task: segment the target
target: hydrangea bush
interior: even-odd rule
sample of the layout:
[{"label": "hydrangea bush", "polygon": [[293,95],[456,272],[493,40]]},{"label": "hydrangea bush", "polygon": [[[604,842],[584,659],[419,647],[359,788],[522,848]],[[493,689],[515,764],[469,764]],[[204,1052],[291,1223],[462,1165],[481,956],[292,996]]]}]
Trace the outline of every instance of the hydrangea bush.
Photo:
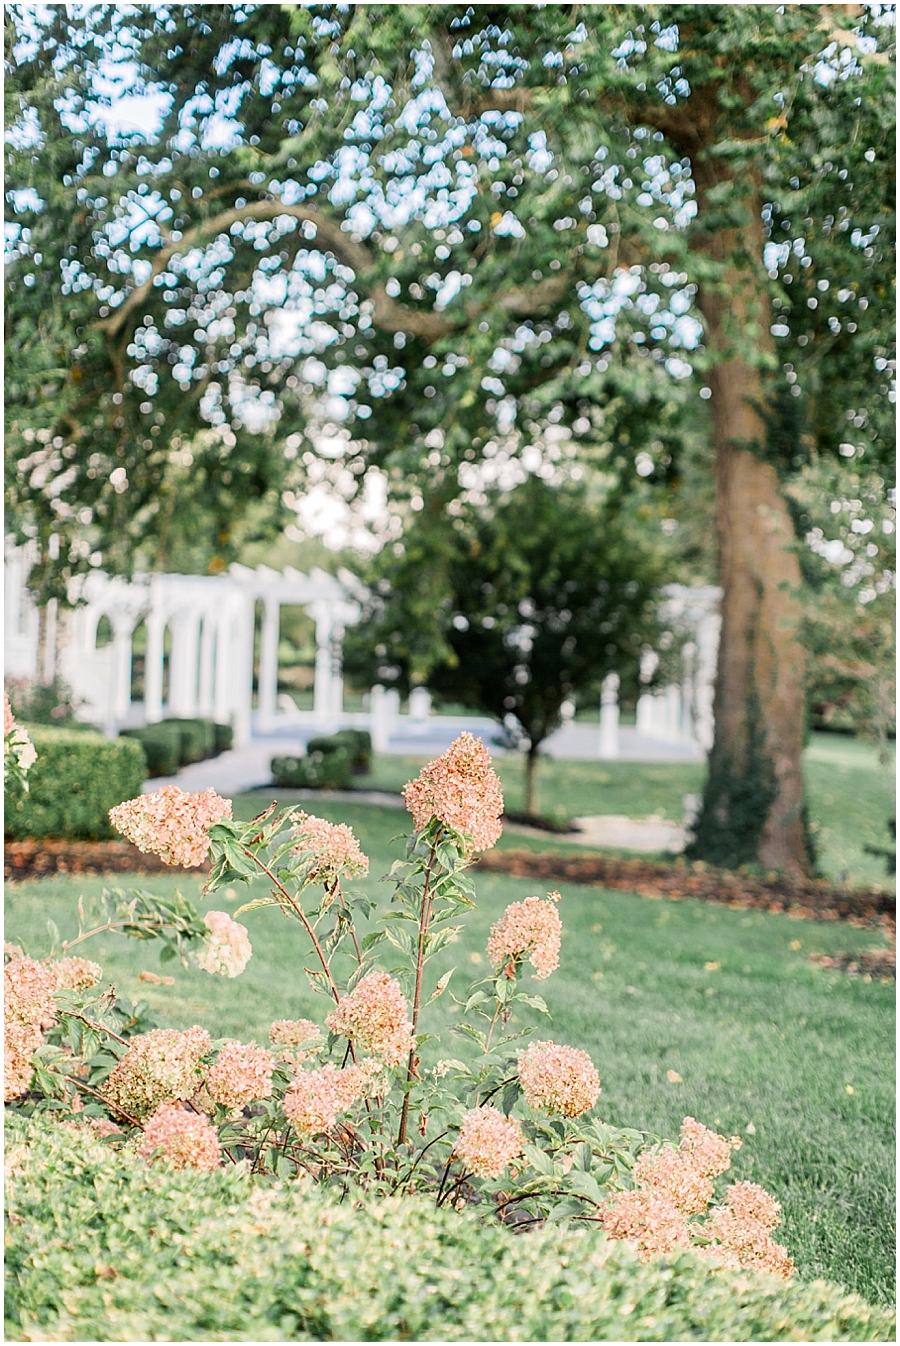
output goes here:
[{"label": "hydrangea bush", "polygon": [[[112,822],[136,845],[185,868],[212,861],[205,892],[262,878],[269,890],[235,912],[266,908],[292,925],[311,985],[328,1003],[318,1020],[273,1021],[268,1045],[212,1040],[205,1029],[159,1030],[101,985],[101,970],[70,950],[103,930],[163,940],[163,958],[192,958],[207,973],[238,977],[252,953],[246,928],[224,912],[199,913],[180,894],[167,902],[145,893],[104,892],[99,911],[79,911],[79,934],[38,961],[6,946],[6,1099],[23,1110],[51,1109],[153,1164],[208,1170],[234,1165],[256,1183],[301,1178],[352,1196],[424,1195],[442,1208],[467,1208],[519,1227],[562,1219],[599,1225],[647,1258],[686,1247],[729,1269],[756,1268],[790,1278],[793,1264],[770,1234],[778,1222],[779,1204],[754,1183],[734,1183],[717,1199],[716,1186],[738,1144],[686,1118],[678,1145],[606,1124],[595,1111],[602,1087],[588,1053],[545,1037],[530,1041],[529,1017],[548,1014],[544,1001],[521,985],[526,962],[542,980],[558,967],[561,933],[558,892],[511,904],[491,929],[487,949],[493,973],[455,996],[450,971],[437,978],[429,965],[459,932],[476,899],[468,868],[499,836],[504,801],[482,742],[465,733],[405,789],[414,829],[386,879],[389,893],[380,901],[348,885],[369,870],[352,830],[275,804],[249,823],[234,821],[230,803],[211,791],[189,796],[171,786],[111,810]],[[443,995],[455,1003],[453,1055],[445,1055],[429,1009]]]}]

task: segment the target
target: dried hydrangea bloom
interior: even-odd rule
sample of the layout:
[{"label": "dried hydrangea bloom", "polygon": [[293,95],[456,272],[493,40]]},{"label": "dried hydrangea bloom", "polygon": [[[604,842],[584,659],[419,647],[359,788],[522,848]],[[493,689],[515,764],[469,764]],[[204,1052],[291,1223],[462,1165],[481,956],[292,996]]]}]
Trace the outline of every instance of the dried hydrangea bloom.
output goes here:
[{"label": "dried hydrangea bloom", "polygon": [[454,1152],[466,1168],[478,1176],[486,1178],[495,1178],[522,1153],[525,1138],[518,1122],[488,1104],[470,1110],[463,1118]]},{"label": "dried hydrangea bloom", "polygon": [[138,1151],[149,1164],[163,1157],[176,1169],[192,1168],[210,1171],[220,1166],[221,1148],[216,1130],[204,1116],[190,1112],[177,1105],[163,1103],[153,1114],[145,1124]]},{"label": "dried hydrangea bloom", "polygon": [[519,1056],[518,1073],[526,1103],[533,1109],[572,1118],[582,1114],[594,1106],[600,1093],[599,1077],[588,1054],[582,1050],[541,1040],[532,1044]]},{"label": "dried hydrangea bloom", "polygon": [[383,971],[374,970],[363,978],[349,995],[343,997],[324,1021],[329,1029],[352,1040],[379,1056],[389,1065],[397,1065],[409,1052],[412,1045],[412,1026],[408,1018],[407,1003],[399,983]]},{"label": "dried hydrangea bloom", "polygon": [[211,974],[234,978],[242,973],[253,953],[246,927],[232,919],[226,912],[210,911],[203,917],[210,933],[204,937],[203,950],[195,957],[198,967]]},{"label": "dried hydrangea bloom", "polygon": [[291,814],[293,851],[308,860],[307,879],[330,887],[340,877],[353,878],[368,874],[369,861],[360,848],[352,830],[347,824],[333,824],[301,810]]},{"label": "dried hydrangea bloom", "polygon": [[33,1072],[30,1062],[34,1052],[42,1045],[44,1032],[55,1022],[56,1014],[53,997],[57,988],[55,976],[49,967],[21,955],[17,952],[4,966],[4,1097],[6,1102],[27,1092]]},{"label": "dried hydrangea bloom", "polygon": [[740,1148],[740,1141],[737,1137],[729,1140],[704,1126],[691,1117],[686,1117],[682,1124],[680,1134],[681,1138],[680,1149],[690,1155],[696,1167],[709,1178],[715,1178],[730,1167],[731,1149]]},{"label": "dried hydrangea bloom", "polygon": [[491,759],[481,740],[466,732],[459,737],[444,754],[426,765],[415,780],[405,786],[403,793],[417,832],[423,830],[434,816],[468,839],[468,853],[485,851],[495,844],[502,832],[499,820],[503,811],[503,800],[499,781],[491,766]]},{"label": "dried hydrangea bloom", "polygon": [[328,1131],[333,1127],[339,1115],[352,1107],[364,1092],[367,1076],[363,1070],[353,1065],[341,1070],[329,1063],[319,1069],[299,1072],[286,1092],[283,1101],[283,1111],[301,1134],[312,1136]]},{"label": "dried hydrangea bloom", "polygon": [[677,1247],[690,1247],[690,1232],[683,1214],[666,1195],[653,1189],[644,1188],[615,1194],[600,1215],[602,1225],[611,1238],[627,1240],[637,1253],[641,1261],[647,1261],[656,1254],[670,1252]]},{"label": "dried hydrangea bloom", "polygon": [[495,967],[515,962],[526,954],[530,955],[529,960],[535,969],[536,979],[544,979],[558,968],[562,926],[555,903],[560,899],[559,893],[553,892],[545,899],[533,896],[509,905],[501,918],[491,926],[487,947],[488,958]]},{"label": "dried hydrangea bloom", "polygon": [[191,868],[202,864],[207,856],[210,844],[208,829],[223,819],[232,817],[231,801],[221,798],[212,788],[200,793],[186,793],[174,785],[165,785],[155,792],[119,804],[109,811],[110,820],[116,829],[143,852],[156,854],[167,864]]},{"label": "dried hydrangea bloom", "polygon": [[37,759],[37,753],[26,730],[15,721],[9,701],[8,694],[4,692],[4,779],[7,773],[7,754],[15,757],[19,772],[24,776]]},{"label": "dried hydrangea bloom", "polygon": [[276,1050],[277,1060],[301,1062],[320,1050],[322,1033],[319,1026],[312,1021],[304,1019],[275,1021],[271,1026],[268,1039]]},{"label": "dried hydrangea bloom", "polygon": [[200,1084],[199,1066],[201,1058],[210,1048],[210,1036],[205,1030],[196,1025],[185,1031],[156,1029],[132,1039],[127,1051],[114,1068],[103,1087],[104,1095],[114,1107],[121,1107],[126,1113],[139,1119],[153,1112],[160,1104],[190,1097]]},{"label": "dried hydrangea bloom", "polygon": [[780,1204],[754,1183],[742,1182],[729,1186],[724,1204],[711,1210],[702,1233],[713,1242],[704,1250],[706,1255],[719,1265],[732,1269],[751,1269],[768,1272],[788,1280],[793,1276],[794,1266],[785,1248],[771,1239],[770,1230],[779,1223]]},{"label": "dried hydrangea bloom", "polygon": [[85,990],[97,985],[103,975],[100,966],[86,959],[76,956],[57,960],[49,965],[55,977],[57,990]]},{"label": "dried hydrangea bloom", "polygon": [[664,1196],[685,1215],[693,1215],[705,1210],[713,1194],[713,1183],[698,1167],[689,1153],[667,1146],[656,1154],[645,1154],[635,1166],[632,1176],[636,1187],[653,1190]]},{"label": "dried hydrangea bloom", "polygon": [[228,1042],[223,1045],[215,1062],[206,1075],[205,1088],[212,1100],[230,1109],[240,1108],[251,1102],[272,1096],[272,1076],[276,1059],[267,1049],[235,1042]]}]

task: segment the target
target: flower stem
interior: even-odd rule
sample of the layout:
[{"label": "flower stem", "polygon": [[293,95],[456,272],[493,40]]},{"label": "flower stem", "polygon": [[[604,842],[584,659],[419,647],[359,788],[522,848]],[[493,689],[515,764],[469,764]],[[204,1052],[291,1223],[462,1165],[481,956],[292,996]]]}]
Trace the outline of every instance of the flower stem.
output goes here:
[{"label": "flower stem", "polygon": [[425,876],[419,926],[419,936],[417,953],[415,986],[412,1016],[412,1043],[409,1054],[407,1072],[407,1087],[403,1102],[397,1145],[405,1143],[407,1135],[412,1082],[416,1075],[416,1037],[420,1007],[425,948],[425,944],[433,899],[431,892],[431,880],[432,870],[436,860],[436,850],[440,833],[439,829],[433,842]]}]

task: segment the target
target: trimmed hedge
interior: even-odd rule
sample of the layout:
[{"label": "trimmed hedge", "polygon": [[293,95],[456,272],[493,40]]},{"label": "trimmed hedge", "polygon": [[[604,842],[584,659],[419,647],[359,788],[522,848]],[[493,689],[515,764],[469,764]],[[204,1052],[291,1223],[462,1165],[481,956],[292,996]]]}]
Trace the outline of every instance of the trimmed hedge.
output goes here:
[{"label": "trimmed hedge", "polygon": [[627,1247],[596,1230],[545,1228],[520,1234],[414,1199],[391,1198],[356,1208],[300,1183],[265,1187],[233,1169],[205,1173],[146,1167],[136,1156],[116,1153],[93,1138],[87,1127],[7,1112],[7,1340],[134,1341],[370,1341],[893,1341],[895,1316],[825,1282],[791,1284],[759,1274],[719,1272],[688,1252],[641,1265]]},{"label": "trimmed hedge", "polygon": [[308,740],[306,751],[309,756],[318,751],[327,754],[335,752],[345,746],[350,752],[353,774],[362,774],[369,771],[371,763],[371,736],[368,731],[348,728],[339,731],[332,735],[318,737]]},{"label": "trimmed hedge", "polygon": [[148,775],[152,777],[173,775],[182,766],[212,757],[231,748],[233,741],[233,731],[230,725],[216,723],[207,719],[185,719],[173,718],[120,732],[120,737],[136,739],[143,746],[147,760]]},{"label": "trimmed hedge", "polygon": [[116,836],[109,823],[108,810],[123,801],[141,794],[147,770],[146,758],[140,743],[122,739],[110,740],[92,732],[36,726],[27,726],[38,755],[28,775],[28,793],[10,783],[5,790],[5,835],[14,839],[37,838],[58,838],[90,840],[107,839]]},{"label": "trimmed hedge", "polygon": [[271,767],[274,784],[282,788],[307,788],[348,789],[352,783],[352,760],[349,748],[342,744],[327,752],[317,749],[302,757],[288,756],[272,758]]}]

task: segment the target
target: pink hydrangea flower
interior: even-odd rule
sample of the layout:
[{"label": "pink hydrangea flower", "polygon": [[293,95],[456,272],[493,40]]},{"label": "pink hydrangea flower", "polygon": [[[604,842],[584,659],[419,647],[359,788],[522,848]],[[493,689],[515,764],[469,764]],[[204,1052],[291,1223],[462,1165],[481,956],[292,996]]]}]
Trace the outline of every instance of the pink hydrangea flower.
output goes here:
[{"label": "pink hydrangea flower", "polygon": [[203,917],[210,933],[205,937],[202,950],[196,957],[197,966],[211,974],[234,978],[242,973],[253,953],[246,927],[232,919],[226,912],[210,911]]},{"label": "pink hydrangea flower", "polygon": [[298,1063],[320,1050],[322,1033],[319,1026],[312,1021],[303,1019],[293,1021],[287,1020],[276,1021],[272,1024],[269,1033],[269,1039],[273,1047],[277,1049],[278,1060],[292,1060]]},{"label": "pink hydrangea flower", "polygon": [[222,1046],[214,1063],[206,1075],[205,1084],[206,1090],[213,1101],[231,1109],[240,1108],[251,1102],[268,1097],[272,1094],[272,1078],[275,1062],[273,1054],[266,1049],[237,1042],[227,1042]]},{"label": "pink hydrangea flower", "polygon": [[525,1138],[518,1122],[488,1104],[468,1111],[463,1118],[454,1152],[466,1168],[478,1176],[488,1178],[495,1178],[522,1153]]},{"label": "pink hydrangea flower", "polygon": [[533,1109],[572,1118],[582,1114],[594,1106],[601,1091],[599,1077],[588,1054],[582,1050],[548,1041],[540,1041],[531,1044],[519,1057],[518,1073],[527,1105]]},{"label": "pink hydrangea flower", "polygon": [[330,886],[341,876],[353,878],[368,874],[369,860],[361,850],[352,829],[347,824],[333,824],[301,810],[291,814],[293,849],[300,857],[308,858],[307,877],[310,881]]},{"label": "pink hydrangea flower", "polygon": [[601,1223],[612,1239],[626,1239],[636,1251],[641,1261],[645,1262],[657,1254],[670,1252],[677,1247],[690,1247],[690,1231],[683,1214],[666,1195],[653,1189],[646,1188],[616,1193],[600,1216]]},{"label": "pink hydrangea flower", "polygon": [[702,1232],[712,1243],[704,1249],[705,1254],[719,1265],[732,1269],[748,1268],[767,1272],[788,1280],[793,1276],[794,1266],[784,1247],[771,1239],[770,1230],[779,1223],[780,1205],[758,1185],[747,1182],[732,1184],[727,1190],[725,1203],[712,1209]]},{"label": "pink hydrangea flower", "polygon": [[510,962],[514,963],[526,954],[530,955],[529,960],[535,969],[536,979],[545,979],[558,967],[562,926],[555,904],[560,898],[560,893],[554,892],[545,900],[535,896],[510,904],[502,917],[492,925],[487,946],[488,957],[495,968]]},{"label": "pink hydrangea flower", "polygon": [[366,1072],[353,1065],[341,1070],[329,1063],[316,1070],[299,1072],[286,1092],[283,1101],[283,1111],[301,1134],[312,1136],[328,1131],[333,1127],[339,1115],[352,1107],[364,1092],[367,1078]]},{"label": "pink hydrangea flower", "polygon": [[485,851],[495,844],[502,832],[499,820],[503,811],[503,800],[499,781],[491,766],[491,759],[481,740],[466,732],[456,739],[447,752],[426,765],[415,780],[405,786],[403,793],[417,831],[423,830],[434,816],[468,839],[470,853]]},{"label": "pink hydrangea flower", "polygon": [[665,1197],[684,1215],[693,1215],[705,1210],[713,1194],[712,1180],[700,1170],[689,1153],[666,1145],[658,1154],[646,1154],[637,1162],[632,1175],[636,1187],[653,1190]]},{"label": "pink hydrangea flower", "polygon": [[231,801],[223,799],[212,788],[200,793],[186,793],[174,785],[165,785],[155,792],[119,804],[109,811],[110,820],[116,829],[143,852],[156,854],[167,864],[191,868],[202,864],[207,856],[210,844],[208,829],[223,819],[232,817]]},{"label": "pink hydrangea flower", "polygon": [[681,1139],[680,1149],[690,1155],[697,1168],[709,1178],[715,1178],[730,1167],[731,1150],[740,1148],[741,1143],[739,1138],[735,1137],[729,1140],[704,1126],[689,1116],[683,1120],[680,1133]]},{"label": "pink hydrangea flower", "polygon": [[210,1048],[209,1032],[196,1025],[186,1031],[155,1029],[132,1039],[128,1049],[111,1072],[103,1088],[104,1095],[114,1107],[121,1107],[126,1113],[139,1119],[153,1112],[161,1103],[190,1098],[201,1083],[199,1070],[201,1058]]},{"label": "pink hydrangea flower", "polygon": [[389,1065],[397,1065],[408,1053],[412,1044],[412,1026],[408,1018],[407,1003],[399,983],[383,971],[374,970],[363,977],[351,993],[340,1000],[335,1009],[326,1017],[325,1024],[334,1032],[356,1041],[363,1047],[379,1056]]},{"label": "pink hydrangea flower", "polygon": [[53,997],[57,988],[56,977],[49,967],[24,956],[18,950],[4,966],[4,1096],[6,1102],[27,1092],[32,1078],[31,1058],[43,1041],[43,1033],[55,1023],[56,1013]]},{"label": "pink hydrangea flower", "polygon": [[216,1130],[204,1116],[190,1112],[177,1105],[163,1103],[153,1114],[145,1124],[139,1148],[142,1157],[149,1163],[161,1157],[165,1159],[176,1169],[192,1168],[210,1171],[220,1166],[221,1148]]},{"label": "pink hydrangea flower", "polygon": [[75,956],[55,961],[49,965],[55,977],[57,990],[81,990],[90,989],[100,981],[103,972],[100,966],[86,959]]}]

